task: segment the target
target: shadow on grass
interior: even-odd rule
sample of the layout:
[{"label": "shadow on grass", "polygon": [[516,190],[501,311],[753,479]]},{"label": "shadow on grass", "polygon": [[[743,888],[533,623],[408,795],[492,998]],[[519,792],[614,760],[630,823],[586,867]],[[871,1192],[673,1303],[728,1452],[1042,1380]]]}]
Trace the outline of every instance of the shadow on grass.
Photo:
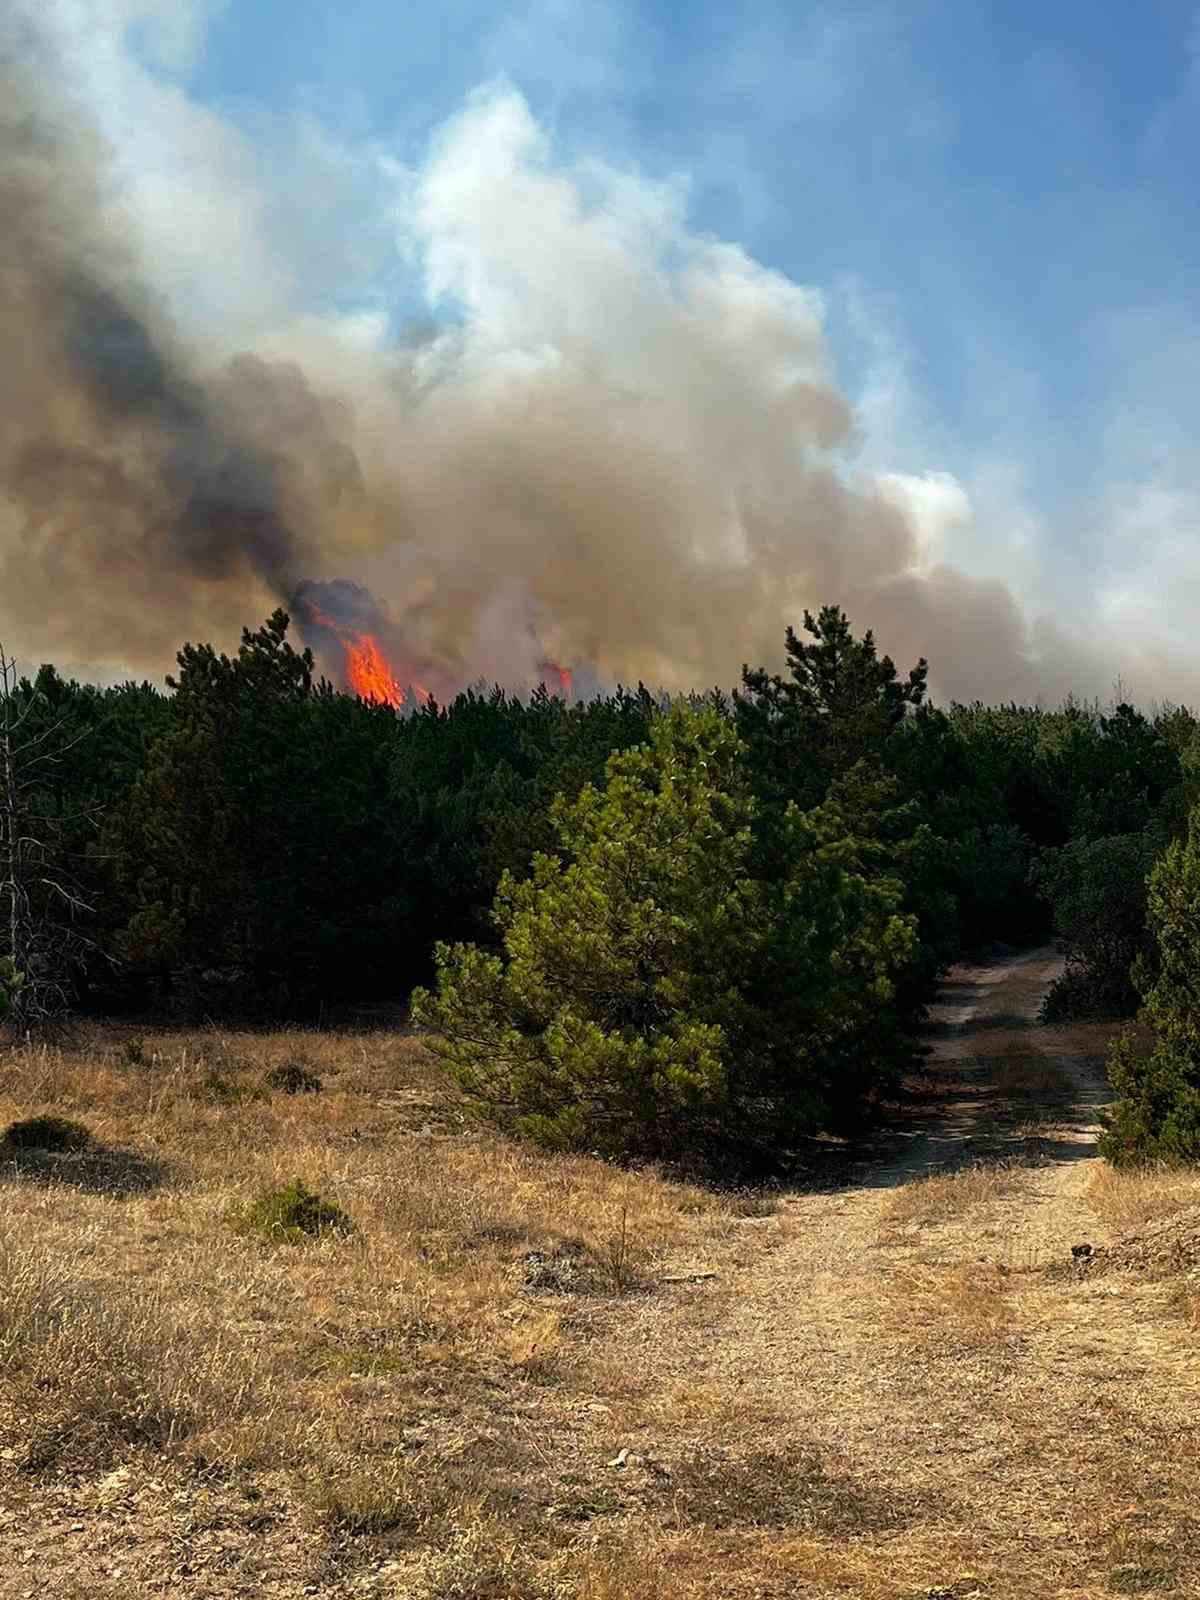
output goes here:
[{"label": "shadow on grass", "polygon": [[0,1142],[0,1181],[71,1187],[86,1193],[125,1197],[153,1192],[164,1187],[177,1176],[170,1164],[132,1151],[92,1144],[86,1150],[60,1153],[39,1149],[22,1149]]}]

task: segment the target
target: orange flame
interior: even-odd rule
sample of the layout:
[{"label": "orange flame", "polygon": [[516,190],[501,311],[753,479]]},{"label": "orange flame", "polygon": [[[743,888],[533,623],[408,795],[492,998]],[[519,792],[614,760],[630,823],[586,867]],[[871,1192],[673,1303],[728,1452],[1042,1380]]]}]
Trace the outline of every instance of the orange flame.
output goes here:
[{"label": "orange flame", "polygon": [[348,681],[357,695],[366,700],[387,704],[398,710],[403,706],[406,698],[390,667],[376,638],[370,634],[362,634],[354,637],[341,636],[346,655]]},{"label": "orange flame", "polygon": [[[556,682],[557,691],[565,701],[569,702],[572,698],[573,692],[573,675],[572,670],[553,661],[548,660],[542,663],[541,670],[546,673],[552,674]],[[548,688],[553,687],[547,679],[542,680]]]},{"label": "orange flame", "polygon": [[[345,651],[347,681],[355,694],[367,701],[388,705],[398,710],[405,705],[407,697],[378,639],[371,633],[353,633],[310,601],[304,601],[314,622],[334,633]],[[427,702],[432,698],[431,692],[423,685],[413,680],[411,686],[420,701]]]}]

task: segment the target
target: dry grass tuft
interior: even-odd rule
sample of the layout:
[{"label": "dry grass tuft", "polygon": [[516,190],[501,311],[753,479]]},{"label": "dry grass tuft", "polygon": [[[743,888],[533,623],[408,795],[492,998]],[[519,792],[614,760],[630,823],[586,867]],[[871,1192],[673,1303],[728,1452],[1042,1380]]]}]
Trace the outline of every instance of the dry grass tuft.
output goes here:
[{"label": "dry grass tuft", "polygon": [[1012,1194],[1020,1187],[1019,1168],[1013,1162],[976,1163],[953,1172],[935,1173],[903,1185],[892,1194],[884,1210],[884,1220],[895,1225],[934,1226],[958,1219],[967,1211]]},{"label": "dry grass tuft", "polygon": [[307,1500],[319,1523],[335,1533],[352,1537],[397,1533],[413,1538],[436,1529],[455,1507],[446,1483],[429,1466],[406,1456],[361,1454],[340,1455],[325,1463],[306,1487]]},{"label": "dry grass tuft", "polygon": [[512,1530],[493,1520],[474,1520],[454,1528],[445,1546],[427,1554],[409,1591],[414,1600],[565,1600],[579,1592],[577,1585],[550,1572],[543,1564],[539,1564],[523,1545],[514,1539]]},{"label": "dry grass tuft", "polygon": [[995,1343],[1011,1333],[1015,1322],[1012,1300],[1013,1276],[1005,1267],[983,1262],[951,1266],[935,1262],[915,1262],[891,1273],[880,1293],[880,1304],[893,1328],[900,1330],[905,1342],[949,1354],[966,1349],[978,1349]]},{"label": "dry grass tuft", "polygon": [[[581,1600],[688,1600],[703,1591],[689,1565],[698,1559],[694,1535],[689,1535],[687,1543],[681,1546],[664,1539],[659,1547],[647,1538],[570,1553],[562,1565],[562,1576]],[[704,1564],[704,1553],[699,1551],[700,1564]]]},{"label": "dry grass tuft", "polygon": [[1168,1304],[1172,1312],[1182,1318],[1189,1327],[1200,1333],[1200,1274],[1191,1274],[1184,1280],[1173,1286],[1168,1299]]},{"label": "dry grass tuft", "polygon": [[1024,1044],[1017,1042],[995,1061],[994,1081],[997,1092],[1003,1098],[1018,1102],[1033,1100],[1041,1103],[1054,1102],[1070,1092],[1062,1072],[1048,1056],[1031,1050]]},{"label": "dry grass tuft", "polygon": [[267,1396],[259,1376],[217,1325],[178,1321],[161,1297],[135,1299],[97,1284],[79,1284],[67,1264],[39,1246],[15,1240],[10,1233],[0,1240],[0,1366],[9,1398],[20,1407],[25,1421],[17,1459],[26,1471],[103,1468],[130,1447],[172,1448],[193,1435],[261,1404]]},{"label": "dry grass tuft", "polygon": [[1164,1219],[1200,1204],[1200,1170],[1163,1163],[1119,1169],[1104,1163],[1098,1166],[1087,1190],[1088,1203],[1114,1232],[1128,1231],[1148,1222]]},{"label": "dry grass tuft", "polygon": [[1104,1266],[1164,1277],[1200,1273],[1200,1205],[1196,1205],[1144,1224],[1140,1228],[1128,1231],[1102,1253],[1101,1262]]},{"label": "dry grass tuft", "polygon": [[865,1486],[846,1470],[831,1468],[821,1451],[794,1444],[737,1458],[724,1451],[698,1452],[674,1464],[658,1488],[669,1526],[685,1529],[699,1525],[715,1529],[775,1529],[848,1538],[899,1527],[913,1515],[900,1496]]}]

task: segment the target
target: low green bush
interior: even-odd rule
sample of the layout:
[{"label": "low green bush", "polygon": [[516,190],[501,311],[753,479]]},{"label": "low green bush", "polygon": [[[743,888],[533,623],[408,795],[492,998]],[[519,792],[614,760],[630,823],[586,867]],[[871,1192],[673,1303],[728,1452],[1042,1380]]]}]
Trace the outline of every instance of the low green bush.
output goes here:
[{"label": "low green bush", "polygon": [[268,1098],[269,1091],[259,1082],[241,1080],[214,1068],[205,1072],[198,1085],[198,1097],[211,1103],[224,1106],[235,1105]]},{"label": "low green bush", "polygon": [[232,1219],[239,1232],[259,1235],[273,1242],[299,1244],[330,1235],[347,1235],[356,1230],[353,1221],[341,1208],[307,1188],[299,1179],[280,1188],[264,1192],[235,1213]]}]

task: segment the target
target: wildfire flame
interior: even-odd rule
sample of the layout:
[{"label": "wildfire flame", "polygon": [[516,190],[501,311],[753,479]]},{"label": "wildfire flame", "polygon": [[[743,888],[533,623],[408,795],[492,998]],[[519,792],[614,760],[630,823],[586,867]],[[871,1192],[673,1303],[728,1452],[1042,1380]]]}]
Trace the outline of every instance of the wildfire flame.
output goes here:
[{"label": "wildfire flame", "polygon": [[[295,601],[311,623],[340,644],[344,657],[344,681],[349,690],[364,700],[400,711],[407,703],[409,688],[421,703],[432,700],[432,692],[389,655],[387,643],[395,632],[386,612],[363,586],[342,579],[303,585]],[[542,659],[537,669],[545,688],[568,704],[574,700],[574,672],[553,659]],[[321,603],[312,596],[315,590]]]},{"label": "wildfire flame", "polygon": [[347,679],[354,692],[363,699],[388,704],[397,710],[404,705],[406,697],[391,669],[377,639],[371,633],[341,638],[346,656]]},{"label": "wildfire flame", "polygon": [[[310,600],[304,600],[304,604],[313,622],[333,633],[342,645],[345,656],[346,679],[353,692],[364,700],[387,705],[398,711],[406,704],[407,696],[377,637],[370,632],[355,632],[329,615]],[[423,685],[413,680],[410,686],[420,701],[431,700],[431,692]]]},{"label": "wildfire flame", "polygon": [[547,688],[555,689],[567,703],[573,698],[573,670],[548,659],[542,663],[540,670],[547,676],[542,679]]}]

